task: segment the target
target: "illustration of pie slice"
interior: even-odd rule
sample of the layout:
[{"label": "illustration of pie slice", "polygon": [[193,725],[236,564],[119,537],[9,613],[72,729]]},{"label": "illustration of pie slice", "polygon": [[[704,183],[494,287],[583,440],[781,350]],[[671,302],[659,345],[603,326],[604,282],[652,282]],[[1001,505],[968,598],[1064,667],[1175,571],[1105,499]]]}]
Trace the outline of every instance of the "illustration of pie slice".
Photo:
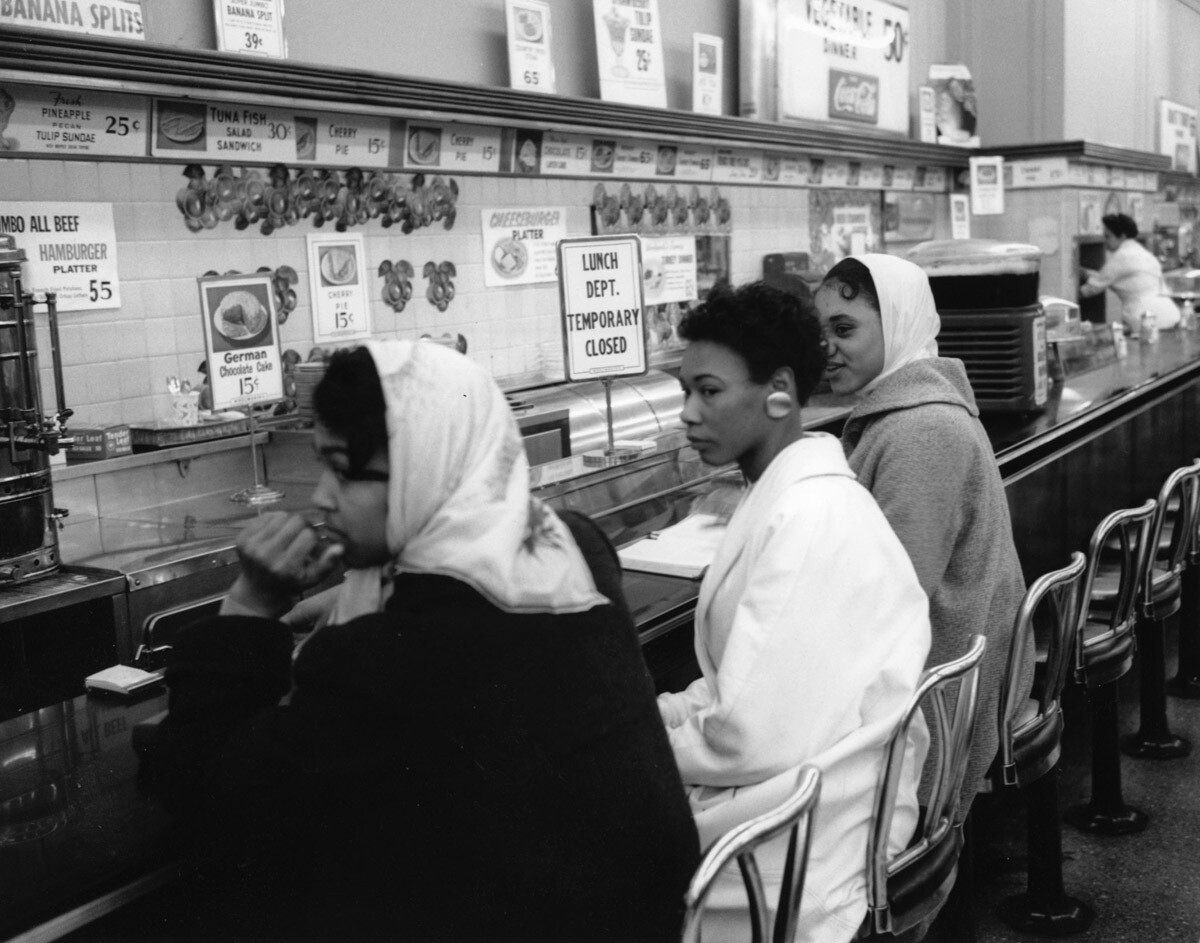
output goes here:
[{"label": "illustration of pie slice", "polygon": [[345,247],[335,246],[325,250],[322,254],[320,266],[322,275],[327,283],[333,285],[345,285],[356,281],[356,259],[353,251]]}]

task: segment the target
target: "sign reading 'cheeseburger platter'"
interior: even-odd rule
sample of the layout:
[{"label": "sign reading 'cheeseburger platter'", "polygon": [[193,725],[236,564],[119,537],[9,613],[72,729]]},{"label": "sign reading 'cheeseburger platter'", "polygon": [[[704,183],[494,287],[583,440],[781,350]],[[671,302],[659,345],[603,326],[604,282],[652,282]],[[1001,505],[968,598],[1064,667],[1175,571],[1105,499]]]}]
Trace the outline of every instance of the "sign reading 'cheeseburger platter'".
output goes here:
[{"label": "sign reading 'cheeseburger platter'", "polygon": [[909,11],[881,0],[778,0],[777,52],[779,120],[835,120],[907,134],[909,129]]},{"label": "sign reading 'cheeseburger platter'", "polygon": [[568,381],[646,374],[648,367],[644,316],[641,241],[635,234],[605,237],[582,237],[560,240],[558,248],[566,377]]}]

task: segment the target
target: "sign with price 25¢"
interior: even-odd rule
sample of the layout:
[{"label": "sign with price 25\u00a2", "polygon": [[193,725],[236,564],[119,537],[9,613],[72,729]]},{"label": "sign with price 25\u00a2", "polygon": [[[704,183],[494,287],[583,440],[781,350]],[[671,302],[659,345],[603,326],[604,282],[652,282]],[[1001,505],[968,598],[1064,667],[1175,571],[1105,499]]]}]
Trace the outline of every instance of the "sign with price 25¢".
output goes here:
[{"label": "sign with price 25\u00a2", "polygon": [[270,272],[247,275],[208,276],[198,279],[209,381],[215,410],[277,401],[283,399],[283,374],[280,355],[278,321]]},{"label": "sign with price 25\u00a2", "polygon": [[213,0],[219,51],[282,59],[286,58],[286,44],[283,31],[283,0]]}]

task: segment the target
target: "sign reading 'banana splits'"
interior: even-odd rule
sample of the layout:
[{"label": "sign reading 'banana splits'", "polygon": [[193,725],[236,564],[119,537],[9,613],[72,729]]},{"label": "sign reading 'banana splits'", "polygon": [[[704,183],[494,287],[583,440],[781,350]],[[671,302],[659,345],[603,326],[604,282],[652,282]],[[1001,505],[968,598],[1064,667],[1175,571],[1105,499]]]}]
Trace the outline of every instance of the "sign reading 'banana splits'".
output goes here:
[{"label": "sign reading 'banana splits'", "polygon": [[777,21],[778,120],[835,120],[907,134],[909,129],[909,11],[880,0],[778,0]]},{"label": "sign reading 'banana splits'", "polygon": [[47,29],[72,33],[111,36],[129,40],[145,40],[141,0],[108,0],[104,2],[85,2],[81,0],[0,0],[0,25]]}]

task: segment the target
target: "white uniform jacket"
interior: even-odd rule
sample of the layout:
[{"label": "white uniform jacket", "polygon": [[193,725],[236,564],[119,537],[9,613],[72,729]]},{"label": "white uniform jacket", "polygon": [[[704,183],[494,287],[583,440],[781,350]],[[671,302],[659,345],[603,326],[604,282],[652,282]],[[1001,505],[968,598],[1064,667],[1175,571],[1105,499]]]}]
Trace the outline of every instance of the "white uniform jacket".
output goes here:
[{"label": "white uniform jacket", "polygon": [[[732,517],[724,540],[702,581],[695,620],[695,647],[703,676],[683,692],[659,695],[659,704],[705,847],[730,828],[777,805],[794,789],[798,767],[812,762],[823,774],[798,939],[826,942],[851,939],[865,913],[866,843],[884,744],[916,686],[930,646],[928,603],[907,554],[869,493],[855,481],[836,437],[810,433],[780,453],[749,491]],[[892,839],[896,851],[910,838],[917,819],[916,785],[928,743],[924,722],[918,718],[900,791]],[[711,900],[712,908],[745,908],[745,895],[735,870]],[[768,888],[779,887],[784,843],[759,856]]]}]

